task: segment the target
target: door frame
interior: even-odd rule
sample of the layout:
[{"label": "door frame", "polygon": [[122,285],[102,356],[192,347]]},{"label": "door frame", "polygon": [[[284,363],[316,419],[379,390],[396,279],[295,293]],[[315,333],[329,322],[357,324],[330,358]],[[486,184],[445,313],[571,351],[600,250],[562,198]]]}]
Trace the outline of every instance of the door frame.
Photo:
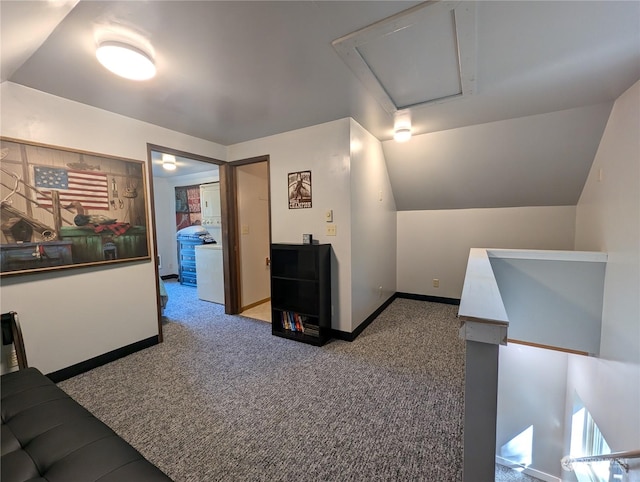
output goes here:
[{"label": "door frame", "polygon": [[[163,342],[162,314],[160,290],[159,260],[158,253],[156,224],[154,191],[153,186],[153,166],[152,151],[169,154],[202,162],[217,165],[219,169],[220,195],[221,199],[222,235],[222,249],[224,258],[228,255],[227,251],[228,241],[225,236],[225,212],[226,206],[223,201],[228,195],[226,191],[228,183],[226,178],[228,169],[225,161],[167,147],[149,143],[147,143],[147,156],[149,172],[148,174],[149,184],[150,210],[152,227],[153,251],[155,255],[154,265],[156,288],[158,331],[158,342]],[[227,278],[227,266],[224,266],[225,302],[228,281]]]},{"label": "door frame", "polygon": [[[223,261],[225,265],[225,274],[228,270],[229,278],[228,286],[225,278],[225,314],[239,314],[241,307],[241,287],[240,258],[238,224],[238,200],[237,177],[237,168],[245,165],[266,162],[267,166],[268,217],[269,233],[269,244],[271,244],[272,236],[271,213],[270,170],[270,155],[262,155],[254,157],[233,161],[226,163],[225,183],[227,183],[225,193],[226,198],[223,202],[223,238],[224,234],[225,218],[228,230],[226,241],[230,249],[223,253]],[[228,207],[225,213],[224,206]]]}]

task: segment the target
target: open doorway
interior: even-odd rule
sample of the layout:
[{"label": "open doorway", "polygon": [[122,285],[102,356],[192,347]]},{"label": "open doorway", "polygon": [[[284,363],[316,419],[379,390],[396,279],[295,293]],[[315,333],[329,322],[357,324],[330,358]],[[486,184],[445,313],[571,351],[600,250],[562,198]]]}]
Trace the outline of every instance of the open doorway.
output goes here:
[{"label": "open doorway", "polygon": [[[230,163],[161,146],[148,144],[148,157],[153,173],[152,193],[153,221],[155,228],[154,247],[157,254],[156,273],[159,287],[163,276],[179,276],[177,231],[175,207],[176,203],[175,186],[184,186],[219,183],[220,214],[219,219],[221,228],[215,234],[221,238],[215,242],[222,245],[222,258],[224,289],[224,313],[229,314],[240,314],[270,322],[270,276],[269,263],[271,235],[269,181],[269,156],[262,156]],[[176,158],[176,172],[168,174],[162,170],[162,154],[168,154]],[[158,296],[158,311],[159,333],[162,338],[162,323],[161,292]],[[259,315],[254,313],[263,310]]]},{"label": "open doorway", "polygon": [[[225,195],[224,178],[225,169],[223,161],[155,145],[148,144],[148,157],[152,173],[153,220],[155,229],[154,246],[157,257],[156,270],[158,289],[158,310],[159,330],[162,334],[162,312],[166,297],[163,280],[176,280],[182,284],[189,285],[196,289],[195,253],[200,244],[214,246],[220,260],[225,246],[222,211],[227,207],[221,204]],[[191,247],[192,259],[188,260],[181,254],[181,238],[192,240]],[[212,194],[208,188],[212,186],[218,188],[214,192],[217,205],[216,216],[212,215]],[[224,268],[220,262],[220,266],[216,265],[216,273],[224,290]],[[202,210],[201,203],[202,192],[204,192],[206,210]],[[211,273],[203,273],[201,280],[214,277]],[[202,250],[203,258],[209,258],[209,251]],[[168,162],[173,169],[169,170],[162,166]],[[181,233],[193,235],[180,237]],[[216,299],[217,302],[224,303],[223,299]]]},{"label": "open doorway", "polygon": [[270,236],[269,205],[269,174],[267,161],[248,163],[234,166],[237,197],[237,212],[239,232],[238,252],[239,256],[240,292],[240,312],[244,316],[271,322],[270,293]]}]

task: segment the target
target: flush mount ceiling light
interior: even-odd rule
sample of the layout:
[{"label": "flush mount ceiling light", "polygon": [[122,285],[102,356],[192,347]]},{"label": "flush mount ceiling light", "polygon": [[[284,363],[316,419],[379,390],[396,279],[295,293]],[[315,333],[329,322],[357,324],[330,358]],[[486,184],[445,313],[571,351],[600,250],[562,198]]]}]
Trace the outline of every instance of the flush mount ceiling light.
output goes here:
[{"label": "flush mount ceiling light", "polygon": [[398,142],[404,142],[408,141],[411,137],[411,132],[410,128],[400,128],[395,130],[394,135],[394,139]]},{"label": "flush mount ceiling light", "polygon": [[109,70],[119,76],[132,80],[147,80],[155,76],[156,72],[156,68],[154,63],[150,56],[142,50],[126,43],[117,41],[105,41],[100,43],[96,51],[97,58],[102,65]]},{"label": "flush mount ceiling light", "polygon": [[398,142],[405,142],[410,139],[412,134],[411,129],[411,118],[410,111],[405,110],[403,111],[397,111],[394,115],[394,139]]},{"label": "flush mount ceiling light", "polygon": [[175,156],[168,154],[164,154],[163,152],[162,157],[162,166],[164,169],[172,171],[176,169],[176,160]]}]

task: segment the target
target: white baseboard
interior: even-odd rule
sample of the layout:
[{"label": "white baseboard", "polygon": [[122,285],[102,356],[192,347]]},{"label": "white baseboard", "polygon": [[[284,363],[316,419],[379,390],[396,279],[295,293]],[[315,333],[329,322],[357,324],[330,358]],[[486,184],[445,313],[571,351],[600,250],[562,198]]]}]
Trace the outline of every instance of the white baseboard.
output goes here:
[{"label": "white baseboard", "polygon": [[561,478],[539,471],[530,467],[522,467],[521,465],[499,456],[496,456],[496,463],[510,468],[517,469],[521,469],[522,473],[536,478],[541,480],[545,482],[562,482]]}]

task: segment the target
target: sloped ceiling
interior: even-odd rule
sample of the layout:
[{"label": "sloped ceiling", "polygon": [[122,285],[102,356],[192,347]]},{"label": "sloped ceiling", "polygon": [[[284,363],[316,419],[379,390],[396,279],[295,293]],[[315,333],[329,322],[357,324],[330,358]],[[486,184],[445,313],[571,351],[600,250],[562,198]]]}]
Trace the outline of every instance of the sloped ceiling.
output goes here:
[{"label": "sloped ceiling", "polygon": [[440,209],[533,206],[556,206],[575,205],[581,193],[611,109],[611,103],[607,103],[557,112],[475,125],[421,135],[411,140],[412,146],[391,141],[384,142],[383,147],[398,210]]},{"label": "sloped ceiling", "polygon": [[[414,138],[403,144],[392,142],[393,117],[335,51],[331,42],[417,6],[419,2],[373,1],[293,1],[289,2],[203,1],[96,1],[0,2],[2,79],[225,145],[241,142],[350,116],[382,141],[398,209],[432,209],[535,205],[576,204],[614,99],[640,78],[640,1],[482,1],[474,3],[475,74],[473,95],[411,108]],[[154,48],[158,75],[149,82],[135,83],[114,77],[97,63],[94,52],[98,30],[115,25],[147,38]],[[412,72],[396,72],[399,80]]]}]

